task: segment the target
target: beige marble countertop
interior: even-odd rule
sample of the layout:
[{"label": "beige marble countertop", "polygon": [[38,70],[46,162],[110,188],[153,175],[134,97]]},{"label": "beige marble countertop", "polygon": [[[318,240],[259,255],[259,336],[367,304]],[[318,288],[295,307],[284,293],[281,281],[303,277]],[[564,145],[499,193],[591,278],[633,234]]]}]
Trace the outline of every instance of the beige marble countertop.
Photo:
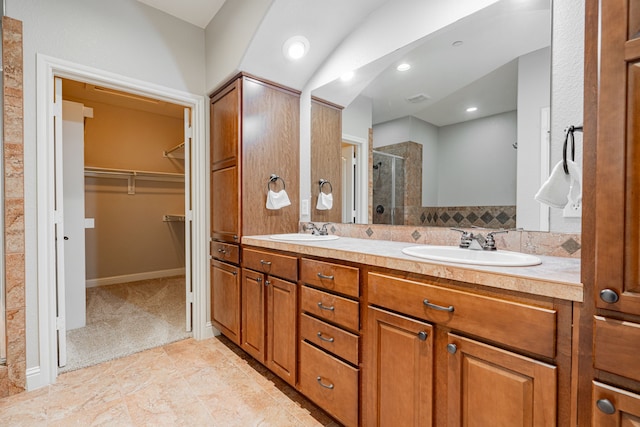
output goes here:
[{"label": "beige marble countertop", "polygon": [[503,289],[580,302],[583,300],[583,287],[580,281],[580,259],[545,256],[538,256],[543,261],[540,265],[528,267],[502,267],[470,265],[423,260],[400,252],[403,248],[416,245],[412,243],[342,237],[336,240],[322,241],[278,241],[271,239],[267,236],[242,236],[242,244],[271,249],[293,252],[303,255],[317,256],[426,275]]}]

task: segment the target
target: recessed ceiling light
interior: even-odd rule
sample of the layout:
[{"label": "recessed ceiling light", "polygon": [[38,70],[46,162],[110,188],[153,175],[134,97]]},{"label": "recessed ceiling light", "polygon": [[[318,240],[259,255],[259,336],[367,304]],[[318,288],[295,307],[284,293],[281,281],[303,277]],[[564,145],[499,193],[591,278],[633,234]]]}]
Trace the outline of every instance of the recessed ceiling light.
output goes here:
[{"label": "recessed ceiling light", "polygon": [[476,107],[468,107],[466,110],[466,112],[473,112],[477,111],[478,108]]},{"label": "recessed ceiling light", "polygon": [[346,81],[345,82],[350,80],[354,77],[355,73],[353,71],[349,71],[345,73],[340,77],[342,81]]},{"label": "recessed ceiling light", "polygon": [[458,41],[454,41],[452,44],[453,47],[458,47],[462,45],[463,45],[463,41],[457,40]]},{"label": "recessed ceiling light", "polygon": [[303,36],[298,35],[290,38],[283,44],[283,53],[286,58],[293,60],[297,60],[305,56],[309,49],[310,44],[308,40]]},{"label": "recessed ceiling light", "polygon": [[402,72],[403,71],[408,71],[411,67],[411,65],[407,63],[402,63],[397,66],[397,70]]}]

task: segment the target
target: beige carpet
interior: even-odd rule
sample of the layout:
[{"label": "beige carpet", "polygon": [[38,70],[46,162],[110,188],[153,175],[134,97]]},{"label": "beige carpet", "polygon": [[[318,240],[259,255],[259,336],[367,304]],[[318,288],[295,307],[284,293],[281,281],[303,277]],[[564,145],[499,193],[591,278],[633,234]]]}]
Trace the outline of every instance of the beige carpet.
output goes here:
[{"label": "beige carpet", "polygon": [[87,288],[87,323],[85,327],[73,330],[67,332],[67,364],[58,372],[66,372],[89,366],[190,337],[191,333],[185,331],[185,278],[182,276]]}]

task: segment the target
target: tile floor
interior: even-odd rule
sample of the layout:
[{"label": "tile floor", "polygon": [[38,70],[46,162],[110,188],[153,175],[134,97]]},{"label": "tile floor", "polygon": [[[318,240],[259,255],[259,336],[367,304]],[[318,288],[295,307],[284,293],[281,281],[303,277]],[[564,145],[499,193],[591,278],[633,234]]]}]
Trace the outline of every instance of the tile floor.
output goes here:
[{"label": "tile floor", "polygon": [[332,419],[224,337],[217,337],[203,341],[184,340],[83,369],[62,374],[54,385],[6,398],[0,400],[0,426],[269,426],[339,426]]}]

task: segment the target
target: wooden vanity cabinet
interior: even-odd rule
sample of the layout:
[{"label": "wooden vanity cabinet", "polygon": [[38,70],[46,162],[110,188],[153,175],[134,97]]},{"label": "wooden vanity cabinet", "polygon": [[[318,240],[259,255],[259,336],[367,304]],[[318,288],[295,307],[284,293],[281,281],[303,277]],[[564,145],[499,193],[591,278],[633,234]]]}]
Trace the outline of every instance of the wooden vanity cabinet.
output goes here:
[{"label": "wooden vanity cabinet", "polygon": [[300,280],[301,284],[300,305],[300,325],[299,382],[298,387],[301,392],[346,426],[359,426],[359,378],[360,372],[358,363],[360,320],[360,297],[359,269],[335,263],[302,258],[300,264]]},{"label": "wooden vanity cabinet", "polygon": [[217,285],[211,289],[211,321],[226,337],[240,346],[241,304],[240,298],[241,294],[239,259],[239,246],[215,241],[211,243],[212,260],[211,265],[211,281]]},{"label": "wooden vanity cabinet", "polygon": [[297,378],[296,372],[297,336],[297,265],[298,261],[297,257],[275,252],[244,248],[243,253],[242,284],[242,301],[241,305],[242,319],[241,347],[251,355],[291,385],[295,386]]}]

